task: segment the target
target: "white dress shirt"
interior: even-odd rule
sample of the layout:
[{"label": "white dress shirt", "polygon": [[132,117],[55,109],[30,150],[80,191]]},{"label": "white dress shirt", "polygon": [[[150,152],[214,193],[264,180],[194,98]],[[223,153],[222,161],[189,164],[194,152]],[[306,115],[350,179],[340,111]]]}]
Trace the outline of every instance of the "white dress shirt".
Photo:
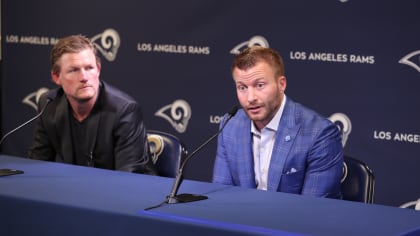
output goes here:
[{"label": "white dress shirt", "polygon": [[251,120],[251,131],[253,135],[253,150],[254,166],[255,180],[257,185],[257,189],[267,190],[268,173],[271,159],[272,152],[274,145],[279,123],[285,106],[286,96],[285,96],[279,109],[271,121],[259,132]]}]

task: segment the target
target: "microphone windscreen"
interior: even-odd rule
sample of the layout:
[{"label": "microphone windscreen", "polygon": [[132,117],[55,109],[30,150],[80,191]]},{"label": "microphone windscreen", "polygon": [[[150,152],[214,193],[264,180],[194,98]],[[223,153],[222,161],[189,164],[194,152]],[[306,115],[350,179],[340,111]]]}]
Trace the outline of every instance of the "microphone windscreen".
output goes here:
[{"label": "microphone windscreen", "polygon": [[230,111],[228,114],[229,114],[229,116],[233,117],[235,115],[239,108],[237,107],[239,106],[234,106]]},{"label": "microphone windscreen", "polygon": [[47,98],[49,101],[53,101],[56,97],[57,91],[57,89],[52,89],[48,91]]}]

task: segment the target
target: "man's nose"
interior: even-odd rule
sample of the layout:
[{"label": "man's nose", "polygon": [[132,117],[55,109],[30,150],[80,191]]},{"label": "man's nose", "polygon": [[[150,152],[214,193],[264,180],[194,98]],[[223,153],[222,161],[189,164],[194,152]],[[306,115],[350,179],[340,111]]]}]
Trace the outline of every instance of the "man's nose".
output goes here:
[{"label": "man's nose", "polygon": [[89,72],[84,69],[83,68],[80,72],[80,81],[84,82],[88,80],[88,76],[87,75],[88,73]]},{"label": "man's nose", "polygon": [[255,92],[253,88],[248,88],[248,102],[250,102],[250,103],[255,101],[256,99]]}]

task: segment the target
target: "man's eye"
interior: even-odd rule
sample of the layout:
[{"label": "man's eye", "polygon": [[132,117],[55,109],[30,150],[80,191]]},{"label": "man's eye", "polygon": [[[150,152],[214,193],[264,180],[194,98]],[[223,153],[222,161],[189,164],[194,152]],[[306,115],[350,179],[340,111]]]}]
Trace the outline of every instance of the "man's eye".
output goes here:
[{"label": "man's eye", "polygon": [[245,91],[246,89],[246,87],[242,85],[240,85],[236,88],[240,91]]},{"label": "man's eye", "polygon": [[264,88],[265,84],[263,83],[258,83],[257,86],[257,88],[261,89]]}]

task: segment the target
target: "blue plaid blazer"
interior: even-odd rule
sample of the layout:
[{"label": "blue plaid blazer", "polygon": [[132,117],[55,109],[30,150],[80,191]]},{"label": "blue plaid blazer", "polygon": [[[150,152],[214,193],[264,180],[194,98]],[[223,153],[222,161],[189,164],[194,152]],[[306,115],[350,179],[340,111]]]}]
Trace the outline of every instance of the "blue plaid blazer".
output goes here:
[{"label": "blue plaid blazer", "polygon": [[[343,150],[341,140],[341,135],[337,126],[324,117],[294,101],[288,97],[286,102],[277,133],[269,167],[268,182],[268,191],[274,191],[332,198],[340,198],[340,184],[343,168]],[[228,123],[218,138],[217,152],[213,172],[213,182],[228,185],[240,186],[248,188],[256,188],[252,144],[251,121],[241,108],[237,113]],[[226,115],[220,125],[221,127],[226,119]]]}]

